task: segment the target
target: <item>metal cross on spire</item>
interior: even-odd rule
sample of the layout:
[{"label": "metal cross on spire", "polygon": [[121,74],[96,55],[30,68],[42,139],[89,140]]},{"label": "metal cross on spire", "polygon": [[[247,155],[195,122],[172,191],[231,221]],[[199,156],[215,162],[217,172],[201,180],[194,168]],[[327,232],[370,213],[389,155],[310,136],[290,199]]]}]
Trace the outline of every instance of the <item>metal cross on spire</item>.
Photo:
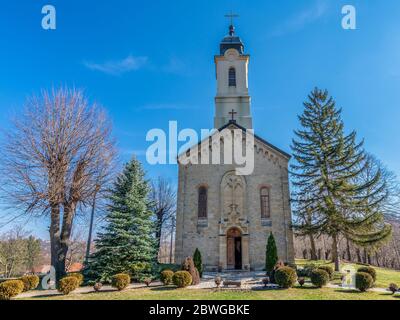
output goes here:
[{"label": "metal cross on spire", "polygon": [[232,9],[230,13],[231,14],[226,14],[225,16],[226,18],[230,18],[231,24],[232,27],[233,25],[233,20],[234,18],[238,18],[240,16],[237,14],[233,13]]},{"label": "metal cross on spire", "polygon": [[233,108],[231,112],[228,113],[231,115],[232,119],[231,120],[232,122],[236,120],[234,118],[237,113],[237,111],[236,113],[234,109]]}]

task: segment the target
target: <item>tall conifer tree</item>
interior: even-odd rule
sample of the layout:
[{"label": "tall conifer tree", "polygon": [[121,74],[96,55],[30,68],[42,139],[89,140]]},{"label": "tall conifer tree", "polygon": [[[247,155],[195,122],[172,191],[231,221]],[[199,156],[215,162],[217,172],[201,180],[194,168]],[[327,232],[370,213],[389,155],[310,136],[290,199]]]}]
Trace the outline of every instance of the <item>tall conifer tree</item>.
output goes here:
[{"label": "tall conifer tree", "polygon": [[367,157],[363,149],[363,142],[357,143],[355,131],[346,136],[344,132],[344,126],[341,117],[341,109],[337,109],[333,98],[329,96],[327,90],[323,91],[315,88],[304,104],[304,110],[299,119],[302,128],[295,131],[296,139],[293,140],[292,147],[295,163],[291,166],[294,179],[295,216],[298,218],[294,227],[305,234],[325,234],[331,237],[333,259],[335,263],[335,270],[339,271],[338,241],[340,236],[344,236],[357,244],[365,246],[381,242],[388,238],[391,233],[391,227],[383,222],[383,214],[379,209],[381,204],[386,198],[385,183],[381,176],[380,170],[366,174],[369,165]]},{"label": "tall conifer tree", "polygon": [[106,224],[96,240],[96,251],[89,260],[86,272],[89,278],[108,282],[114,274],[124,272],[128,272],[133,264],[140,262],[155,264],[157,261],[156,240],[154,236],[155,229],[154,221],[148,196],[149,192],[149,187],[148,183],[145,179],[145,175],[140,163],[136,159],[132,159],[125,167],[123,171],[117,178],[111,191],[110,202],[106,219]]}]

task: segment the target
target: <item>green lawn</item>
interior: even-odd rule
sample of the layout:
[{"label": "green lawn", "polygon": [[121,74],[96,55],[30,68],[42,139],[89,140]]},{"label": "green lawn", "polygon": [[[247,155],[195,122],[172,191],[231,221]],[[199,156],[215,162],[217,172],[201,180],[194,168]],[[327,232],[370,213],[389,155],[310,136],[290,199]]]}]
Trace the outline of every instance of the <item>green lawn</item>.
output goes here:
[{"label": "green lawn", "polygon": [[[377,279],[374,287],[383,288],[388,288],[390,283],[395,283],[400,286],[400,272],[392,269],[381,268],[373,266],[373,267],[377,272]],[[306,264],[312,263],[320,265],[330,265],[333,267],[335,266],[329,261],[320,260],[318,261],[314,261],[299,259],[295,260],[298,266],[302,266]],[[357,270],[357,269],[363,265],[355,264],[350,264]],[[341,280],[337,278],[333,283],[339,284]],[[347,264],[346,262],[341,265]]]},{"label": "green lawn", "polygon": [[[400,296],[393,296],[389,293],[375,292],[369,292],[363,293],[356,291],[349,291],[341,289],[327,288],[317,289],[308,284],[303,288],[297,286],[294,288],[286,290],[258,290],[248,291],[205,289],[177,289],[174,287],[155,287],[149,288],[131,289],[120,292],[114,291],[95,293],[73,294],[66,296],[42,296],[30,299],[69,300],[396,300],[400,301]],[[375,268],[377,272],[377,281],[375,287],[383,288],[387,288],[390,283],[396,283],[400,286],[400,272],[393,270],[381,268]],[[298,259],[295,263],[299,266],[309,263],[314,263],[320,265],[333,265],[328,261],[311,261]],[[340,274],[337,274],[333,283],[340,283]],[[361,265],[353,264],[356,270]]]},{"label": "green lawn", "polygon": [[153,287],[155,288],[135,289],[131,289],[120,292],[111,291],[107,292],[80,294],[71,294],[68,296],[38,297],[32,299],[67,300],[396,300],[400,301],[400,297],[395,297],[390,294],[384,293],[368,292],[364,293],[356,292],[350,292],[339,289],[331,289],[329,288],[317,289],[309,287],[307,288],[295,288],[284,290],[240,291],[236,291],[200,289],[178,289],[171,287]]}]

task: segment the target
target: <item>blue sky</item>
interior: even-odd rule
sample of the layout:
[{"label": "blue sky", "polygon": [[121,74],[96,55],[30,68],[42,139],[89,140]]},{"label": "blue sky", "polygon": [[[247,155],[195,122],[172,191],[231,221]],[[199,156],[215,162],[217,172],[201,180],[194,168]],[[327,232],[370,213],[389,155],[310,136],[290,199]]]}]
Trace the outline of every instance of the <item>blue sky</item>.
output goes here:
[{"label": "blue sky", "polygon": [[[213,56],[218,53],[219,42],[227,34],[228,22],[224,15],[231,10],[241,14],[236,23],[237,33],[245,43],[245,52],[251,55],[249,85],[256,133],[282,149],[288,151],[293,133],[298,124],[296,115],[302,112],[302,103],[314,86],[327,88],[343,109],[343,117],[347,130],[356,130],[360,138],[365,138],[366,149],[377,156],[392,170],[400,174],[399,152],[400,140],[398,93],[400,93],[400,2],[369,0],[358,1],[320,0],[246,1],[231,0],[205,1],[182,0],[178,1],[104,1],[16,0],[2,3],[0,14],[0,126],[7,129],[9,117],[21,110],[26,97],[45,88],[62,85],[84,88],[89,99],[104,106],[113,122],[115,135],[122,161],[127,160],[135,152],[140,160],[145,161],[144,153],[149,144],[145,139],[147,131],[153,128],[167,128],[169,120],[177,120],[179,128],[209,128],[213,125],[214,99],[216,88]],[[57,10],[57,30],[47,32],[41,28],[41,7],[47,4],[53,4]],[[341,25],[341,7],[346,4],[353,4],[357,11],[357,30],[342,30]],[[164,176],[176,181],[177,166],[150,166],[145,164],[149,177]],[[35,233],[43,237],[48,236],[45,223],[36,221],[29,224]]]}]

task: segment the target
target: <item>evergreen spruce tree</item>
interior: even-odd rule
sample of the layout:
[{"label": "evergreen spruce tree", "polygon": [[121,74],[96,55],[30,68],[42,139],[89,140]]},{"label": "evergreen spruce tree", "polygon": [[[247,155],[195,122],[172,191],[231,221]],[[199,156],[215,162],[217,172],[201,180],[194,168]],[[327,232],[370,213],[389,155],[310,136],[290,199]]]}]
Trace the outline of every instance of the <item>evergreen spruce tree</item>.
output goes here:
[{"label": "evergreen spruce tree", "polygon": [[384,181],[379,170],[368,175],[366,173],[369,164],[367,156],[363,149],[363,142],[357,143],[355,131],[346,136],[344,132],[344,126],[341,116],[341,109],[337,109],[334,100],[329,96],[327,91],[322,91],[317,88],[308,96],[309,100],[304,103],[304,112],[299,118],[302,128],[294,132],[297,138],[293,140],[292,146],[293,154],[296,163],[291,166],[294,179],[293,184],[295,190],[293,196],[295,203],[294,213],[297,218],[294,225],[296,231],[306,234],[327,234],[332,240],[332,252],[336,271],[339,271],[340,258],[338,252],[338,245],[339,237],[344,236],[360,246],[369,246],[375,243],[381,243],[391,235],[391,226],[384,223],[380,205],[386,198]]},{"label": "evergreen spruce tree", "polygon": [[193,259],[195,266],[199,272],[200,278],[202,278],[203,271],[203,267],[201,254],[198,248],[197,247],[194,253],[193,258]]},{"label": "evergreen spruce tree", "polygon": [[278,257],[276,243],[273,235],[272,232],[271,232],[267,242],[266,251],[266,263],[265,268],[268,273],[270,273],[274,268],[278,261]]},{"label": "evergreen spruce tree", "polygon": [[132,159],[125,167],[123,171],[117,178],[111,191],[110,202],[107,212],[106,219],[106,224],[98,235],[98,239],[95,241],[96,247],[96,252],[90,257],[88,265],[85,272],[88,278],[98,281],[110,282],[112,276],[118,273],[129,272],[133,264],[140,263],[147,263],[153,265],[157,262],[156,242],[154,236],[154,221],[151,210],[151,204],[148,199],[149,187],[140,163],[136,159]]}]

